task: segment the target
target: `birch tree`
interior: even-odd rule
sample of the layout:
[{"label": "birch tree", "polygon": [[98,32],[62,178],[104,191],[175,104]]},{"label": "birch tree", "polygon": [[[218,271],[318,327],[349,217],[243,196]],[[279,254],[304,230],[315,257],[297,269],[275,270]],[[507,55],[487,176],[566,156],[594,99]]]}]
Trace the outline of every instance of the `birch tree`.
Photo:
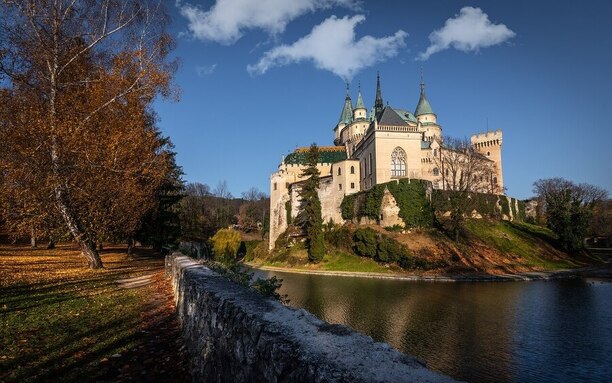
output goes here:
[{"label": "birch tree", "polygon": [[0,43],[1,107],[0,140],[3,144],[0,160],[5,220],[18,222],[17,226],[27,226],[51,217],[59,220],[77,243],[91,268],[99,268],[103,265],[94,245],[98,241],[137,229],[143,212],[152,206],[155,192],[171,167],[166,142],[155,126],[155,117],[150,104],[158,95],[174,97],[171,79],[176,65],[166,59],[174,43],[165,31],[167,18],[160,2],[144,0],[3,0],[0,6]]}]

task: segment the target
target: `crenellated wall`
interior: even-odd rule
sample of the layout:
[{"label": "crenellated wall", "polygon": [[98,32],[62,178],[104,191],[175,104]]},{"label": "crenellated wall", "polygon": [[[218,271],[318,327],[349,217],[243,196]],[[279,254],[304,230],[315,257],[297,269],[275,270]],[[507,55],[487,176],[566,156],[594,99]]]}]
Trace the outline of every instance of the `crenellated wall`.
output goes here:
[{"label": "crenellated wall", "polygon": [[166,257],[166,273],[172,279],[177,309],[190,359],[192,379],[198,382],[450,382],[452,379],[430,370],[415,358],[401,353],[386,344],[374,342],[370,337],[358,333],[345,326],[325,323],[306,311],[291,308],[264,297],[249,289],[221,277],[191,258],[176,253]]}]

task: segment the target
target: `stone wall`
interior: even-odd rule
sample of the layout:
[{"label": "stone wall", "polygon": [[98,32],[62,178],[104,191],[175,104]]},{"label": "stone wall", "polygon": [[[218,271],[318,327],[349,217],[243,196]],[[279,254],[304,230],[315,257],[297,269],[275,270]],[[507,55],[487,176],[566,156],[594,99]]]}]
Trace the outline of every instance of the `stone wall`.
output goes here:
[{"label": "stone wall", "polygon": [[290,308],[225,279],[188,257],[176,253],[166,258],[166,272],[172,279],[178,315],[181,322],[191,364],[192,377],[194,381],[215,382],[451,382],[451,379],[428,369],[414,357],[402,354],[386,344],[374,342],[371,338],[353,331],[346,326],[329,324],[318,319],[307,311]]}]

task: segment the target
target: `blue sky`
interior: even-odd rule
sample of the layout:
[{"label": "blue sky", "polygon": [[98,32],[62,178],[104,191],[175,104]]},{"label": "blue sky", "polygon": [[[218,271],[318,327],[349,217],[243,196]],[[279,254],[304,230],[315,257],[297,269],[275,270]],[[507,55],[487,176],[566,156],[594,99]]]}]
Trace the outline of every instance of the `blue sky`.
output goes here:
[{"label": "blue sky", "polygon": [[612,102],[612,2],[603,0],[581,1],[480,1],[462,2],[455,0],[421,1],[288,0],[185,0],[166,4],[172,19],[169,32],[175,36],[180,64],[175,83],[181,90],[180,102],[158,101],[155,106],[163,132],[172,138],[187,181],[207,183],[212,187],[224,179],[235,197],[253,185],[269,193],[269,174],[276,170],[282,155],[313,142],[330,146],[345,96],[344,78],[350,78],[352,98],[356,101],[359,81],[366,106],[370,108],[374,99],[376,72],[380,71],[383,97],[390,105],[414,111],[419,96],[420,66],[424,69],[427,95],[445,135],[459,137],[500,127],[504,131],[503,156],[504,179],[508,194],[522,199],[532,196],[532,184],[536,179],[559,176],[578,182],[588,182],[612,191],[612,125],[609,120]]}]

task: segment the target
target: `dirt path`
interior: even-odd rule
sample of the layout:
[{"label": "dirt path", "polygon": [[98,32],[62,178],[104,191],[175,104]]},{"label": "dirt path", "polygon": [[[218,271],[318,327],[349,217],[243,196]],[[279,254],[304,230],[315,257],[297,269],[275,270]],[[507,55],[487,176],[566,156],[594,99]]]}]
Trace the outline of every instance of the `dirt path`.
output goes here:
[{"label": "dirt path", "polygon": [[145,327],[141,332],[141,340],[136,348],[121,354],[116,354],[109,358],[102,359],[100,363],[101,377],[104,381],[115,382],[189,382],[188,367],[188,361],[184,348],[180,328],[175,312],[171,287],[169,280],[164,276],[164,272],[161,270],[155,273],[133,278],[129,278],[115,281],[124,289],[143,289],[148,299],[141,314],[141,320]]}]

